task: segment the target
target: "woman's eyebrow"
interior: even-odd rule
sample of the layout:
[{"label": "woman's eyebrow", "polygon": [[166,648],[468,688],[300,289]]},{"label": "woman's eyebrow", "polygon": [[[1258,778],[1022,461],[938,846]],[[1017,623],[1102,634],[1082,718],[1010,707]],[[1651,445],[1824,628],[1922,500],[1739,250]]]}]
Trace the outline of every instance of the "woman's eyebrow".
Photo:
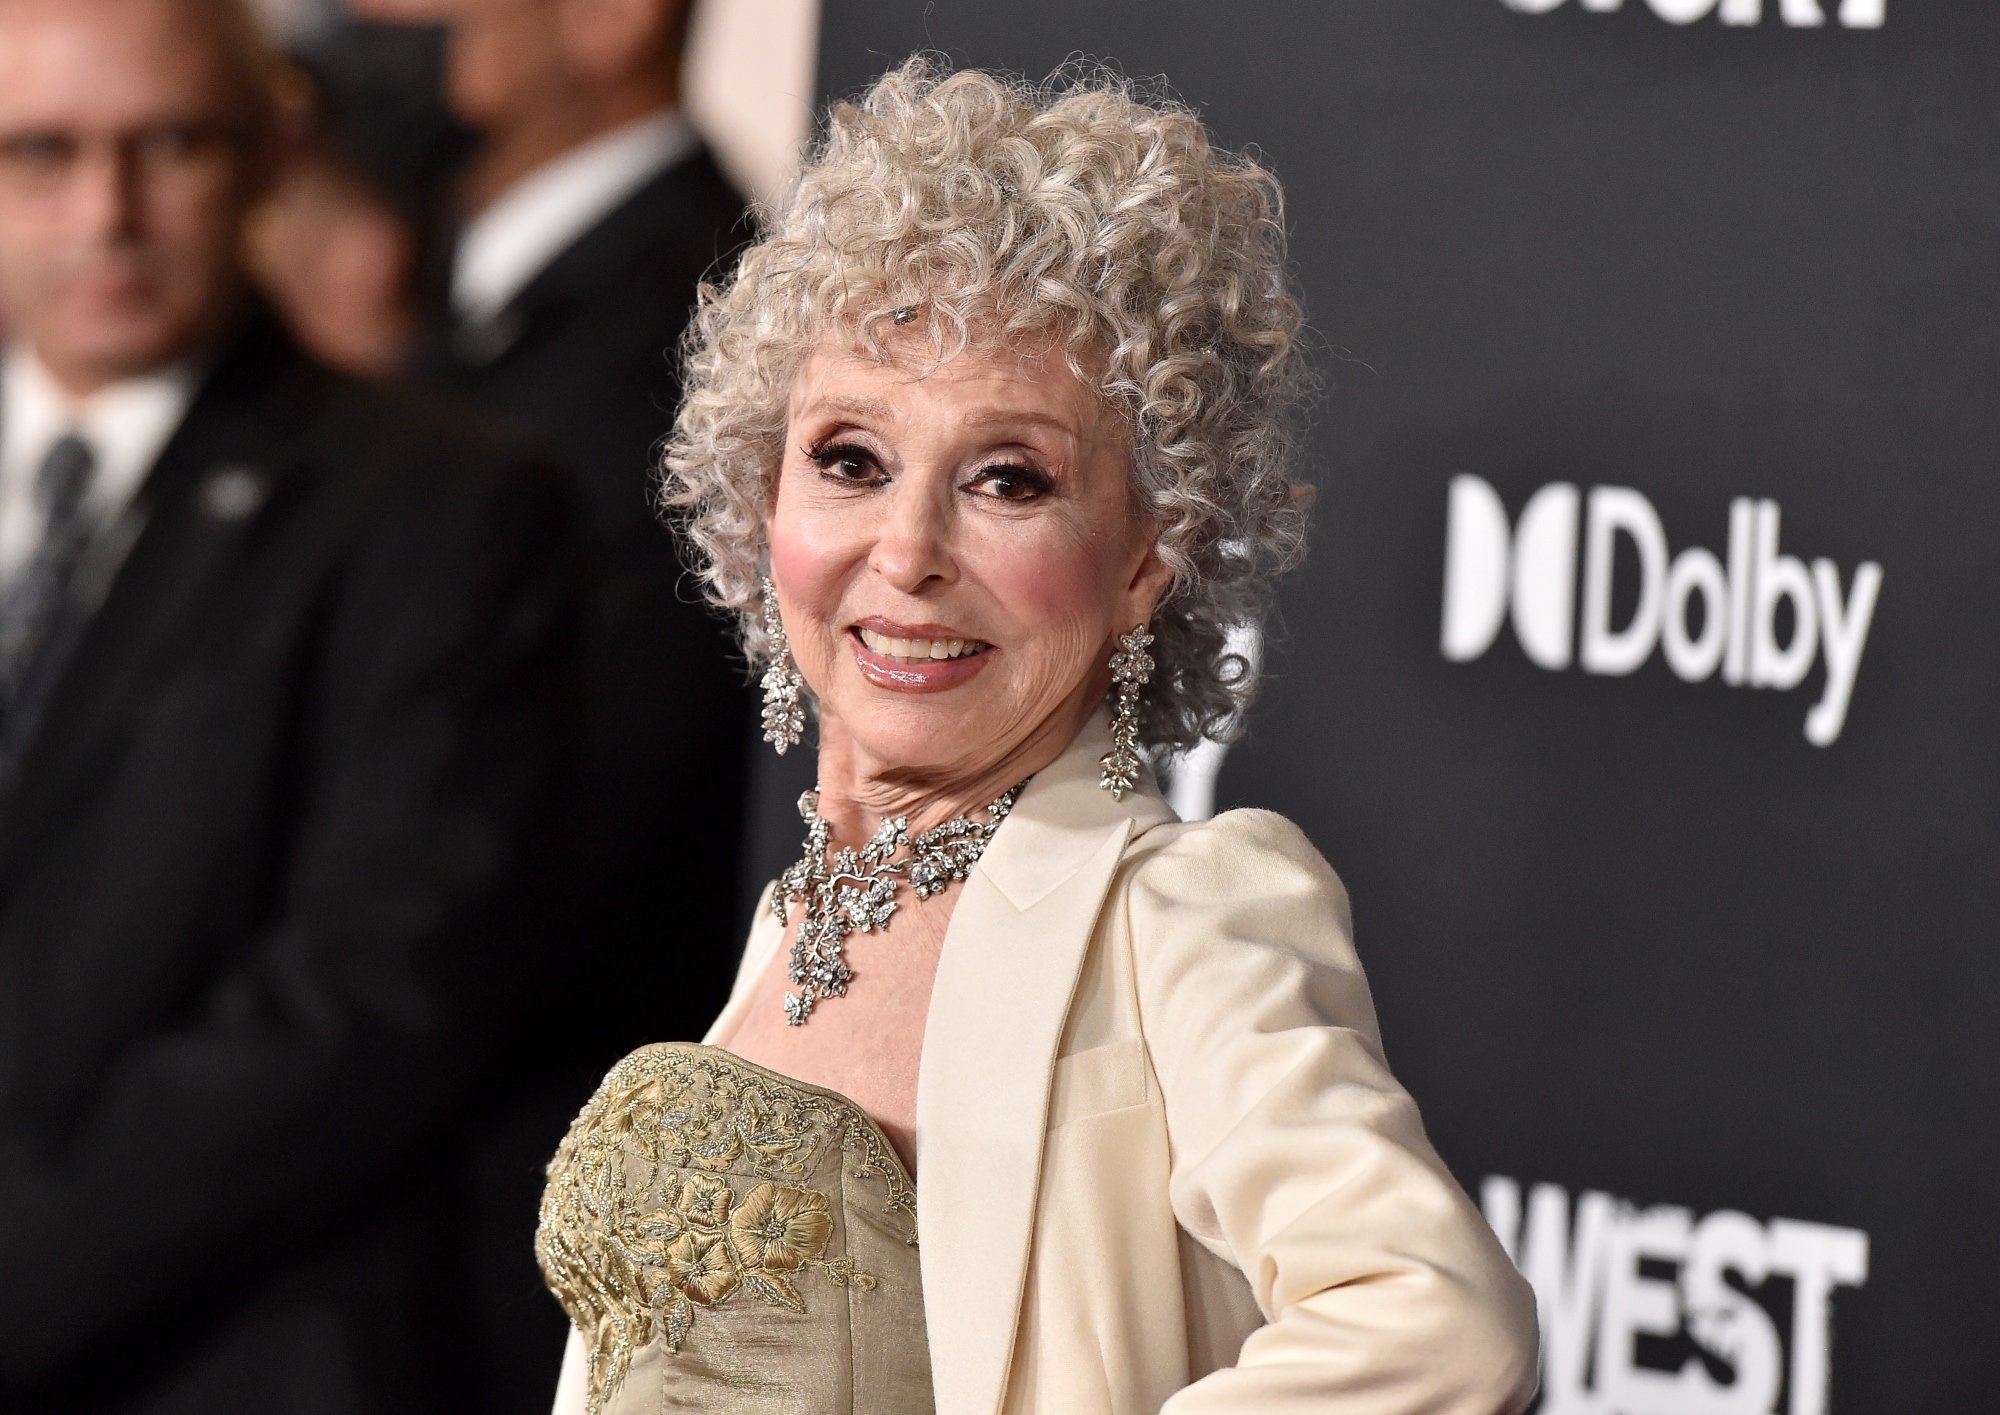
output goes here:
[{"label": "woman's eyebrow", "polygon": [[1025,425],[1044,427],[1072,438],[1077,437],[1077,430],[1071,421],[1056,415],[1025,409],[997,408],[969,413],[960,421],[968,427],[1014,426]]},{"label": "woman's eyebrow", "polygon": [[849,395],[829,395],[812,401],[803,411],[803,415],[816,415],[833,414],[865,420],[888,420],[892,411],[889,404],[883,400]]}]

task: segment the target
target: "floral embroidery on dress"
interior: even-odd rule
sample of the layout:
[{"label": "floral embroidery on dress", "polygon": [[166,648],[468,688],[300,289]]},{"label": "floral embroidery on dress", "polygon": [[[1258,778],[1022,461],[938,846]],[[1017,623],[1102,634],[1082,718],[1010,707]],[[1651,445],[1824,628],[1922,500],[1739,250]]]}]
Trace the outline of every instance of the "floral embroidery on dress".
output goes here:
[{"label": "floral embroidery on dress", "polygon": [[[847,1153],[853,1177],[877,1177],[886,1189],[885,1211],[915,1244],[915,1189],[878,1130],[861,1112],[837,1096],[798,1085],[709,1047],[665,1045],[643,1048],[616,1065],[571,1127],[549,1168],[535,1245],[545,1278],[578,1331],[591,1343],[587,1415],[600,1415],[642,1349],[656,1339],[677,1353],[696,1325],[698,1312],[747,1299],[805,1314],[799,1277],[815,1272],[833,1285],[872,1288],[876,1280],[844,1255],[829,1256],[838,1225],[827,1195],[806,1183],[830,1145]],[[756,1178],[741,1195],[728,1182],[729,1174]]]}]

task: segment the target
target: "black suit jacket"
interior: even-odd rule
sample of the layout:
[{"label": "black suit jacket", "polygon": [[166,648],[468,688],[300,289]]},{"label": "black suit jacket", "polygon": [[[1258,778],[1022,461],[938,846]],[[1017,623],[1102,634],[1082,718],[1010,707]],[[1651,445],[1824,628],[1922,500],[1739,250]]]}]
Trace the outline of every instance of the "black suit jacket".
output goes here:
[{"label": "black suit jacket", "polygon": [[545,990],[535,938],[541,834],[563,775],[577,600],[576,516],[559,478],[322,370],[261,321],[225,355],[143,488],[144,526],[70,657],[0,819],[0,1411],[323,1415],[460,1410],[470,1330],[463,1266],[467,1137],[518,1059],[528,1005]]},{"label": "black suit jacket", "polygon": [[[586,710],[577,808],[567,823],[570,893],[564,928],[571,964],[594,990],[587,1004],[545,1017],[543,1152],[552,1153],[568,1121],[614,1061],[642,1042],[701,1036],[725,999],[744,932],[736,877],[743,826],[744,767],[757,711],[724,623],[704,607],[653,504],[655,452],[679,405],[676,349],[703,277],[717,271],[744,236],[743,201],[703,151],[659,173],[556,258],[487,326],[456,327],[438,290],[420,357],[420,375],[526,434],[568,470],[587,508],[592,574]],[[540,1171],[497,1176],[485,1288],[512,1295],[488,1326],[493,1410],[510,1412],[545,1405],[566,1329],[523,1246],[541,1184]]]}]

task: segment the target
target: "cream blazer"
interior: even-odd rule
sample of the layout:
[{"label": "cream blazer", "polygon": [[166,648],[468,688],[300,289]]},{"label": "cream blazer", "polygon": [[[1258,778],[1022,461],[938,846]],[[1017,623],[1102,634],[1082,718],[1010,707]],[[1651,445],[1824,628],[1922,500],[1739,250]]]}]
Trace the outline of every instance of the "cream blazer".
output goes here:
[{"label": "cream blazer", "polygon": [[[1118,803],[1096,785],[1109,727],[1101,714],[1054,764],[1032,779],[963,888],[947,929],[921,1056],[916,1137],[921,1269],[939,1415],[1496,1415],[1521,1409],[1534,1391],[1537,1348],[1534,1297],[1426,1139],[1415,1104],[1386,1067],[1340,881],[1298,829],[1274,813],[1236,810],[1205,823],[1181,824],[1150,782]],[[727,1032],[783,935],[761,907],[732,996],[710,1037]],[[556,1415],[582,1411],[582,1344],[572,1338]]]}]

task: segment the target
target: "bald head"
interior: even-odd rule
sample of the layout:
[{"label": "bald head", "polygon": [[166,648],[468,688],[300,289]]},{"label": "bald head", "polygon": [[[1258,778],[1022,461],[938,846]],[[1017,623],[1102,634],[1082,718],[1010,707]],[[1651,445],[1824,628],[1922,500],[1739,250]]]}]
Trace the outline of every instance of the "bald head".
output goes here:
[{"label": "bald head", "polygon": [[56,377],[79,393],[172,361],[215,333],[226,319],[239,284],[237,252],[242,223],[262,181],[270,124],[270,58],[262,36],[243,0],[0,0],[0,312],[14,337],[27,339]]},{"label": "bald head", "polygon": [[279,65],[279,53],[251,0],[0,0],[0,45],[7,42],[9,30],[52,17],[62,17],[78,27],[109,27],[158,34],[171,30],[190,40],[209,57],[208,71],[231,103],[242,105],[241,116],[246,126],[267,121],[272,102],[272,84]]}]

